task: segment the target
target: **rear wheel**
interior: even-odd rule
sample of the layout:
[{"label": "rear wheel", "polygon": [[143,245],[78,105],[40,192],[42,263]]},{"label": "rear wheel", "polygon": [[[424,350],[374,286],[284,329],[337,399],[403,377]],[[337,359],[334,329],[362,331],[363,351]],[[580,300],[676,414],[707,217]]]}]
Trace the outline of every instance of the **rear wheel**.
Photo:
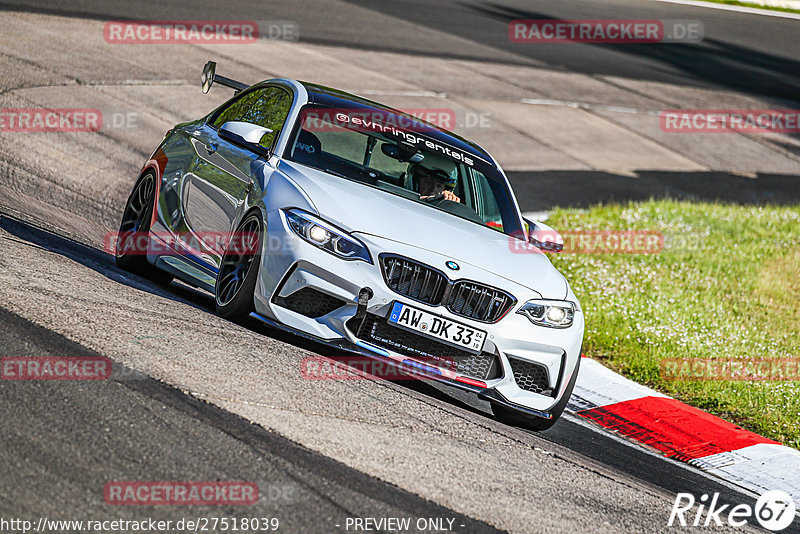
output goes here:
[{"label": "rear wheel", "polygon": [[561,399],[550,411],[552,415],[552,419],[545,419],[532,416],[523,413],[497,404],[492,404],[492,410],[497,420],[506,424],[536,431],[543,431],[549,429],[555,424],[562,414],[572,394],[577,378],[580,365],[580,358],[579,356],[575,370],[569,383]]},{"label": "rear wheel", "polygon": [[238,321],[245,319],[254,311],[254,293],[257,280],[261,256],[261,241],[263,232],[260,212],[254,211],[245,217],[233,235],[229,245],[223,257],[217,279],[215,290],[216,310],[219,315],[231,320]]},{"label": "rear wheel", "polygon": [[147,262],[146,253],[149,242],[148,236],[153,212],[155,197],[155,174],[149,171],[140,178],[127,200],[119,230],[115,253],[115,259],[117,266],[163,285],[168,285],[174,279],[172,275],[158,269]]}]

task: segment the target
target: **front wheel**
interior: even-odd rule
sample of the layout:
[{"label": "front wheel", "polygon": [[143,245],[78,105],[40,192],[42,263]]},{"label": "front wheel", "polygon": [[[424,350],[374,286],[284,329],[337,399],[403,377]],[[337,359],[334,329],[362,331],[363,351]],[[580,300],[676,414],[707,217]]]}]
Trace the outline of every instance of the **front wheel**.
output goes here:
[{"label": "front wheel", "polygon": [[535,431],[543,431],[552,427],[558,420],[562,414],[572,394],[577,378],[580,365],[580,355],[574,372],[561,399],[550,411],[552,415],[552,419],[545,419],[527,415],[521,412],[496,404],[492,404],[492,411],[498,421],[509,425],[523,428]]},{"label": "front wheel", "polygon": [[261,256],[260,248],[263,232],[260,212],[253,212],[245,217],[233,235],[221,262],[215,288],[216,308],[217,314],[230,320],[239,321],[245,319],[254,309],[254,293],[257,280]]}]

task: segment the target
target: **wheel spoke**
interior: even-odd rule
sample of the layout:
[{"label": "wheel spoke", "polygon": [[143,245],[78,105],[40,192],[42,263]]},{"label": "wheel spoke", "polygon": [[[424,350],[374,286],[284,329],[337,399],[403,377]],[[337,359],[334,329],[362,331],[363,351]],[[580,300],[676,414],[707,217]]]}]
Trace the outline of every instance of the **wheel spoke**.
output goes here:
[{"label": "wheel spoke", "polygon": [[235,281],[236,279],[236,272],[234,271],[230,271],[232,272],[226,274],[220,281],[220,287],[225,287],[229,282],[231,278]]},{"label": "wheel spoke", "polygon": [[260,240],[260,232],[261,226],[256,218],[250,217],[235,231],[220,264],[220,269],[217,284],[217,301],[219,305],[225,306],[231,303],[247,280],[253,264]]},{"label": "wheel spoke", "polygon": [[138,212],[141,212],[142,207],[143,207],[146,202],[144,187],[144,184],[140,184],[140,186],[138,189],[137,199],[139,208]]},{"label": "wheel spoke", "polygon": [[230,272],[225,274],[218,283],[220,288],[219,290],[220,300],[223,304],[227,303],[238,288],[240,279],[236,268]]},{"label": "wheel spoke", "polygon": [[246,277],[253,263],[252,258],[252,256],[249,256],[249,258],[247,262],[242,266],[242,273],[241,277],[244,278]]},{"label": "wheel spoke", "polygon": [[145,219],[147,215],[147,208],[153,200],[153,195],[155,186],[154,177],[148,173],[141,179],[132,193],[126,205],[123,215],[118,234],[117,249],[117,256],[123,256],[128,255],[135,246],[134,240],[137,232],[144,228],[148,228],[148,223]]},{"label": "wheel spoke", "polygon": [[225,287],[223,293],[224,302],[226,303],[230,301],[235,294],[238,289],[240,280],[237,276],[232,279]]},{"label": "wheel spoke", "polygon": [[237,261],[233,260],[231,256],[226,256],[223,260],[221,267],[222,272],[228,268],[230,268],[235,269],[238,263]]}]

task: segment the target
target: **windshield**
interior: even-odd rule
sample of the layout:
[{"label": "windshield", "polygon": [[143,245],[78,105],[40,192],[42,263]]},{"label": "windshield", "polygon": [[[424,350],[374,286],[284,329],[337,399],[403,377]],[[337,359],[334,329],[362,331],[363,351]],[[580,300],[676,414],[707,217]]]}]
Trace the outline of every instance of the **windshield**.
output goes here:
[{"label": "windshield", "polygon": [[287,150],[288,159],[346,179],[356,181],[431,207],[510,235],[522,235],[517,212],[504,179],[494,166],[469,153],[425,135],[432,127],[408,118],[373,109],[337,109],[309,104],[302,109],[295,141]]}]

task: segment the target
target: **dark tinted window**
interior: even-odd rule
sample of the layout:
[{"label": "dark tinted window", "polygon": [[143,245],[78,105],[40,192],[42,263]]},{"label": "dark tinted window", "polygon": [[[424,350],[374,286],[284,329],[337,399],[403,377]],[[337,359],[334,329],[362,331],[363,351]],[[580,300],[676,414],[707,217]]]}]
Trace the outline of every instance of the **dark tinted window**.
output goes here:
[{"label": "dark tinted window", "polygon": [[[518,212],[505,179],[495,168],[480,161],[478,157],[424,136],[421,129],[402,131],[395,126],[403,121],[383,111],[335,109],[312,104],[304,107],[299,118],[299,127],[295,142],[287,148],[286,159],[312,167],[341,178],[353,180],[432,207],[510,235],[522,235]],[[433,172],[450,179],[439,181],[438,192],[448,188],[458,197],[458,201],[425,201],[436,191],[422,191],[420,180]],[[400,154],[400,148],[414,155],[413,159]],[[391,149],[384,152],[385,145]]]},{"label": "dark tinted window", "polygon": [[291,95],[284,90],[276,87],[266,87],[250,91],[242,95],[217,113],[212,119],[212,124],[216,129],[229,121],[238,121],[251,123],[270,128],[274,132],[264,135],[260,141],[261,145],[269,149],[283,127],[292,103]]}]

